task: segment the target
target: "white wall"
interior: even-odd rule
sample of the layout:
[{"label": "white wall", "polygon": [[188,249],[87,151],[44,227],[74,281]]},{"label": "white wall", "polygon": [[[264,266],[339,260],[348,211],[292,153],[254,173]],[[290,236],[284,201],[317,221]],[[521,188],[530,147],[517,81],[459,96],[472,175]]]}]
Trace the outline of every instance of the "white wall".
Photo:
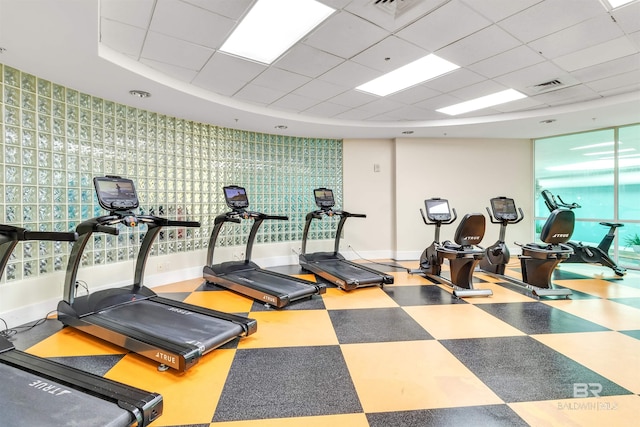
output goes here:
[{"label": "white wall", "polygon": [[344,203],[343,210],[353,213],[360,213],[368,215],[365,219],[357,218],[348,219],[344,227],[344,238],[341,244],[341,252],[345,257],[350,258],[349,244],[364,258],[389,258],[393,256],[395,237],[395,217],[394,206],[395,198],[394,179],[395,173],[393,140],[354,140],[343,140],[343,193]]},{"label": "white wall", "polygon": [[[418,210],[424,207],[424,200],[433,197],[447,198],[460,217],[466,213],[477,212],[485,214],[490,198],[498,196],[512,197],[525,213],[525,220],[508,228],[506,239],[514,254],[519,252],[513,241],[528,242],[533,241],[533,196],[532,173],[533,145],[529,139],[410,139],[390,140],[345,140],[343,144],[344,160],[344,190],[345,210],[367,214],[367,220],[352,220],[345,225],[344,246],[351,244],[368,258],[386,251],[392,252],[388,256],[401,260],[418,258],[423,249],[432,242],[434,230],[432,226],[424,226]],[[498,239],[499,226],[487,222],[487,228],[482,244],[488,246]],[[441,240],[453,238],[457,223],[441,229]],[[373,172],[376,164],[380,166],[378,172]]]}]

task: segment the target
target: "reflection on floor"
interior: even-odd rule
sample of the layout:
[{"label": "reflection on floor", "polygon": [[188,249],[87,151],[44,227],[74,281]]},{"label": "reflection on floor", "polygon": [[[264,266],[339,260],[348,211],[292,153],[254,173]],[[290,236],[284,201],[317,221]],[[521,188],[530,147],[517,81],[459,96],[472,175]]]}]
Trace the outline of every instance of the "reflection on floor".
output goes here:
[{"label": "reflection on floor", "polygon": [[[200,278],[154,288],[160,295],[211,308],[248,315],[258,320],[258,332],[210,353],[186,373],[158,372],[153,362],[70,328],[62,329],[56,319],[17,336],[15,347],[163,395],[165,413],[151,426],[267,426],[377,426],[580,425],[631,425],[640,413],[640,272],[631,271],[622,281],[592,265],[565,265],[555,271],[555,284],[572,289],[571,299],[533,298],[523,290],[478,272],[476,286],[493,290],[493,297],[454,299],[449,289],[405,271],[417,263],[383,263],[366,265],[394,274],[395,284],[344,292],[329,284],[326,294],[276,310],[224,290],[204,286]],[[315,281],[315,276],[304,274],[297,265],[273,269]],[[508,275],[519,278],[518,264],[509,264]]]}]

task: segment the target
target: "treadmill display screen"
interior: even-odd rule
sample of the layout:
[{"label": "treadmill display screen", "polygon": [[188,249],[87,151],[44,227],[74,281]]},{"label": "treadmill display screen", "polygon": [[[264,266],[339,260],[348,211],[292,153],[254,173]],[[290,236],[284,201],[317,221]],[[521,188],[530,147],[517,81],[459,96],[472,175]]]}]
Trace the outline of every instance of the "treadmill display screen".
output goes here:
[{"label": "treadmill display screen", "polygon": [[226,202],[228,206],[232,209],[243,209],[248,207],[249,203],[245,188],[237,186],[227,186],[223,188]]},{"label": "treadmill display screen", "polygon": [[334,206],[335,202],[332,190],[324,188],[314,189],[314,194],[316,205],[321,208],[330,208]]},{"label": "treadmill display screen", "polygon": [[433,221],[447,221],[451,219],[451,216],[449,208],[448,200],[444,199],[429,199],[425,201],[425,205],[427,213],[428,218]]},{"label": "treadmill display screen", "polygon": [[491,204],[494,216],[497,220],[513,220],[517,219],[517,214],[515,204],[513,199],[507,198],[495,198],[491,200]]},{"label": "treadmill display screen", "polygon": [[133,181],[129,179],[118,177],[111,177],[96,177],[93,179],[99,205],[103,208],[110,211],[123,210],[128,210],[137,208],[139,204],[137,195]]}]

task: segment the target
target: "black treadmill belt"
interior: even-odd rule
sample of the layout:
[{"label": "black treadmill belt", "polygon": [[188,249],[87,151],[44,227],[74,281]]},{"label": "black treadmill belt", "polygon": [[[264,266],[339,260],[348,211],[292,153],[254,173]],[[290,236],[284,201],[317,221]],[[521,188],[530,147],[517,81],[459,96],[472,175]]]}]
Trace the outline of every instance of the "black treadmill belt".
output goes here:
[{"label": "black treadmill belt", "polygon": [[0,425],[8,427],[37,426],[101,426],[110,427],[129,426],[131,422],[131,414],[113,403],[60,384],[8,365],[0,364],[0,400],[2,404],[0,411]]},{"label": "black treadmill belt", "polygon": [[382,275],[373,274],[369,271],[360,268],[342,260],[326,260],[324,261],[316,262],[312,263],[335,277],[338,277],[347,280],[357,280],[360,284],[377,283],[382,283]]},{"label": "black treadmill belt", "polygon": [[133,330],[139,331],[148,335],[160,337],[170,342],[182,344],[187,343],[201,347],[205,353],[220,346],[243,333],[243,328],[238,324],[222,319],[197,313],[168,305],[155,302],[151,300],[142,300],[114,307],[92,315],[104,318]]},{"label": "black treadmill belt", "polygon": [[291,301],[302,297],[311,295],[317,292],[316,287],[299,282],[295,279],[263,270],[253,270],[244,270],[239,273],[235,273],[224,275],[228,280],[260,290],[266,291],[267,293],[275,295],[287,295]]}]

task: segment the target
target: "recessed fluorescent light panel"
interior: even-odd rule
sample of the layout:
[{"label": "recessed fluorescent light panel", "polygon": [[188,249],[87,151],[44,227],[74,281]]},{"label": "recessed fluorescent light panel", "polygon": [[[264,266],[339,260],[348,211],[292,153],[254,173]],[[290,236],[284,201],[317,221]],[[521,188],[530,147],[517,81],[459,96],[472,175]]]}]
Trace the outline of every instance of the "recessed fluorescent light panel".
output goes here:
[{"label": "recessed fluorescent light panel", "polygon": [[459,68],[460,67],[435,55],[430,54],[388,73],[357,87],[355,89],[365,92],[380,96],[385,96],[403,90],[407,88],[442,75]]},{"label": "recessed fluorescent light panel", "polygon": [[617,8],[626,4],[630,3],[635,0],[606,0],[607,2],[611,7],[613,9]]},{"label": "recessed fluorescent light panel", "polygon": [[220,51],[266,64],[270,64],[303,37],[333,13],[334,9],[314,0],[258,0],[220,49]]},{"label": "recessed fluorescent light panel", "polygon": [[453,116],[494,106],[516,100],[521,99],[527,96],[513,89],[509,89],[503,91],[460,103],[436,110],[436,111]]}]

